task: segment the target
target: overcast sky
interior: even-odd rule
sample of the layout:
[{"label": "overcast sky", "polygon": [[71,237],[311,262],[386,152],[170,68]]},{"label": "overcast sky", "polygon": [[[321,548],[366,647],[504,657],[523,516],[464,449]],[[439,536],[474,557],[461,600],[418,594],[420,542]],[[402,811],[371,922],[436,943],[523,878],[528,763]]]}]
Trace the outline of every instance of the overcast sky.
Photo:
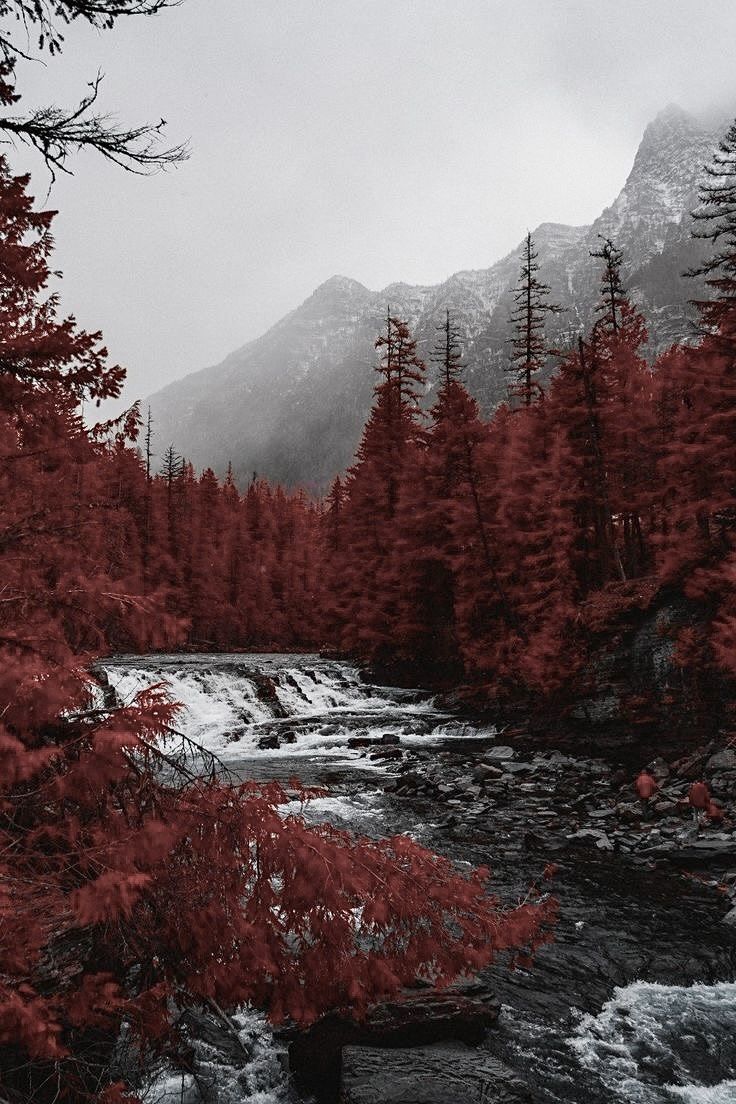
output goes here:
[{"label": "overcast sky", "polygon": [[[736,2],[729,0],[515,0],[186,0],[155,18],[129,19],[105,35],[70,28],[63,56],[44,67],[22,64],[19,75],[27,106],[75,102],[99,67],[106,72],[104,106],[131,122],[167,119],[170,141],[191,140],[191,160],[154,178],[136,179],[88,154],[74,160],[75,177],[56,183],[49,204],[57,209],[55,265],[64,270],[63,303],[88,328],[103,328],[112,355],[129,369],[129,400],[223,357],[279,319],[334,273],[351,276],[376,290],[395,280],[436,283],[460,268],[486,267],[516,245],[525,231],[543,221],[589,223],[614,197],[625,180],[645,124],[670,101],[698,114],[736,101]],[[14,166],[35,166],[35,194],[45,196],[49,178],[40,164],[18,153]]]}]

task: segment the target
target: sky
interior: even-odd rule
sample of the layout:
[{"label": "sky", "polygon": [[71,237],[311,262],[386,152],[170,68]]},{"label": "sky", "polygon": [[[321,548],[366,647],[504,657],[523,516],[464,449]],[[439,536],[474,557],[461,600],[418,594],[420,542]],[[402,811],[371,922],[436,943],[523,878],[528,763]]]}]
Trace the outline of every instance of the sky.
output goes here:
[{"label": "sky", "polygon": [[70,27],[61,58],[18,67],[24,106],[75,103],[100,68],[105,74],[101,105],[127,123],[166,119],[169,142],[190,141],[189,161],[150,178],[134,177],[88,153],[73,159],[74,176],[57,179],[47,200],[48,174],[38,159],[20,149],[9,154],[14,169],[33,169],[33,191],[56,210],[54,266],[63,270],[62,303],[88,329],[102,329],[113,359],[128,368],[127,400],[144,397],[174,379],[211,364],[260,334],[335,273],[353,277],[376,291],[391,282],[437,283],[459,269],[488,267],[542,221],[589,224],[623,186],[646,123],[671,101],[698,115],[736,103],[736,2],[720,0],[504,0],[185,0],[154,18],[130,18],[105,33]]}]

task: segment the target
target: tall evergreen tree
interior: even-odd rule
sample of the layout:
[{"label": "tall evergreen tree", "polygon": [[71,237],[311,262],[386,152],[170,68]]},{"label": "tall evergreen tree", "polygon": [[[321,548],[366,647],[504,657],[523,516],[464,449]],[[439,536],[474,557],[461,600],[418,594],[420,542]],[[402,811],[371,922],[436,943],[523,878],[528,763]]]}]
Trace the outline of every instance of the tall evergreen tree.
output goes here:
[{"label": "tall evergreen tree", "polygon": [[627,293],[622,281],[621,272],[623,257],[622,252],[611,239],[601,235],[602,244],[599,250],[590,250],[590,257],[603,261],[600,288],[600,298],[595,310],[599,315],[599,324],[617,334],[622,322],[621,312],[627,300]]},{"label": "tall evergreen tree", "polygon": [[518,283],[513,294],[515,307],[510,318],[513,328],[511,360],[509,370],[513,375],[512,395],[520,399],[522,405],[528,407],[541,393],[538,376],[551,352],[545,340],[545,316],[562,312],[561,307],[549,301],[550,288],[539,279],[538,257],[531,234],[527,233],[521,255],[521,267]]},{"label": "tall evergreen tree", "polygon": [[729,352],[736,352],[736,121],[734,121],[718,145],[711,164],[704,168],[706,176],[699,189],[699,205],[692,214],[694,222],[693,236],[712,242],[713,251],[702,264],[691,270],[689,276],[705,276],[705,285],[711,293],[708,298],[693,300],[700,314],[702,332],[716,339],[718,346]]},{"label": "tall evergreen tree", "polygon": [[[421,422],[420,395],[424,385],[426,368],[418,353],[407,323],[388,313],[386,332],[375,341],[381,355],[376,370],[378,376],[373,407],[346,482],[342,524],[344,553],[333,557],[333,588],[337,612],[343,626],[342,644],[348,649],[374,658],[390,644],[389,626],[382,610],[391,603],[391,582],[385,573],[389,570],[391,549],[395,538],[394,523],[403,471],[413,450],[422,447],[425,435]],[[366,574],[375,580],[383,572],[383,586],[379,593],[370,593],[365,586]]]},{"label": "tall evergreen tree", "polygon": [[453,323],[450,310],[446,309],[445,322],[437,327],[437,338],[431,356],[432,363],[437,366],[440,387],[445,393],[449,393],[451,382],[461,380],[463,374],[462,351],[460,340],[460,334]]}]

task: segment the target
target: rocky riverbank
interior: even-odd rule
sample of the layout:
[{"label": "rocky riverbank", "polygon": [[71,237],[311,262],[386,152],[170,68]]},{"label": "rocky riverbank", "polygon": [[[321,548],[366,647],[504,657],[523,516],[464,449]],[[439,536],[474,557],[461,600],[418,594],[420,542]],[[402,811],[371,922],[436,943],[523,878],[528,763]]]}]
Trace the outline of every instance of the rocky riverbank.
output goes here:
[{"label": "rocky riverbank", "polygon": [[[553,891],[560,905],[554,941],[540,949],[531,968],[510,969],[504,960],[440,996],[419,986],[402,1005],[381,1005],[362,1025],[328,1016],[307,1032],[272,1033],[249,1009],[229,1012],[238,1040],[215,1041],[229,1027],[210,1009],[211,1030],[194,1025],[186,1104],[293,1104],[317,1098],[327,1104],[430,1104],[453,1100],[482,1104],[672,1104],[674,1099],[728,1101],[736,1071],[736,967],[736,926],[726,922],[736,879],[736,756],[733,749],[709,743],[685,755],[662,743],[666,760],[646,757],[630,744],[607,754],[598,738],[579,742],[520,729],[500,731],[423,693],[366,683],[353,667],[315,657],[171,657],[111,663],[109,677],[123,701],[145,684],[166,679],[185,706],[184,732],[217,752],[239,776],[327,785],[329,793],[306,808],[308,818],[379,836],[406,833],[464,866],[489,865],[499,898],[513,905],[536,882],[542,892]],[[695,827],[685,798],[693,780],[705,778],[724,811],[724,823]],[[644,810],[633,789],[634,776],[646,764],[660,782],[657,794]],[[146,1097],[169,1104],[182,1099],[180,1073],[173,1094]],[[538,880],[547,865],[555,868],[552,880]]]},{"label": "rocky riverbank", "polygon": [[[635,772],[600,758],[577,758],[556,750],[536,751],[522,743],[500,743],[480,752],[402,748],[399,740],[390,736],[390,742],[364,749],[371,759],[390,763],[397,776],[385,789],[439,819],[434,826],[444,828],[450,838],[462,838],[479,831],[493,834],[496,823],[507,833],[517,830],[527,850],[553,855],[591,849],[628,857],[631,862],[652,868],[665,863],[734,865],[734,875],[725,877],[724,893],[736,878],[736,748],[706,745],[670,763],[660,757],[643,764],[657,781],[658,791],[649,802],[640,802],[634,788]],[[704,779],[723,813],[722,821],[703,816],[700,826],[694,824],[688,794],[692,781]]]},{"label": "rocky riverbank", "polygon": [[[425,830],[419,838],[468,862],[489,862],[502,895],[522,894],[533,875],[551,862],[556,870],[553,887],[562,905],[554,943],[538,952],[533,968],[511,971],[500,963],[474,981],[474,1000],[500,1000],[503,1012],[477,1049],[460,1051],[452,1033],[415,1053],[413,1064],[400,1037],[381,1061],[369,1036],[343,1050],[341,1101],[345,1104],[448,1101],[459,1093],[458,1076],[470,1086],[462,1100],[489,1102],[580,1102],[600,1099],[598,1073],[583,1073],[570,1084],[568,1049],[560,1040],[574,1034],[580,1013],[593,1017],[617,989],[644,979],[655,990],[661,986],[706,985],[736,976],[736,751],[709,744],[668,764],[661,758],[646,764],[659,783],[658,793],[644,808],[633,789],[634,770],[596,758],[578,758],[556,751],[537,751],[522,739],[477,750],[404,748],[393,736],[363,751],[372,761],[390,764],[396,776],[385,788]],[[725,820],[695,826],[687,796],[692,782],[703,777],[724,810]],[[636,1100],[671,1100],[657,1089],[676,1078],[666,1059],[655,1054],[643,1059],[653,1086]]]}]

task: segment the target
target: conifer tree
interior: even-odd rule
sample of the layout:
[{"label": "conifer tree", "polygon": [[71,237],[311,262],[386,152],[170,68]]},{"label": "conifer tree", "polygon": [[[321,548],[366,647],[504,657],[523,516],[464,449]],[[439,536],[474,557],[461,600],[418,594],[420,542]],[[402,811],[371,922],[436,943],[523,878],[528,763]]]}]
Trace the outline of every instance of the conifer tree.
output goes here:
[{"label": "conifer tree", "polygon": [[454,588],[453,581],[455,545],[452,522],[454,500],[465,490],[468,449],[482,432],[475,404],[461,382],[463,367],[459,335],[447,310],[432,355],[439,384],[436,401],[431,412],[433,424],[418,446],[409,451],[402,469],[392,546],[379,577],[380,586],[392,596],[384,614],[388,628],[386,648],[416,678],[425,679],[433,673],[446,679],[459,670],[459,655],[454,623]]},{"label": "conifer tree", "polygon": [[[413,451],[423,447],[424,436],[419,400],[426,370],[406,323],[388,313],[386,332],[375,341],[381,355],[376,370],[379,380],[375,388],[374,403],[346,483],[343,516],[343,536],[346,555],[336,556],[333,563],[333,589],[337,611],[343,626],[342,643],[349,650],[374,658],[390,647],[390,624],[385,615],[392,602],[395,582],[390,575],[390,556],[395,537],[394,523],[403,471]],[[364,584],[366,574],[375,579],[383,572],[380,594],[368,594]]]},{"label": "conifer tree", "polygon": [[431,361],[437,366],[440,385],[445,394],[449,393],[451,382],[461,380],[463,372],[462,355],[462,350],[460,342],[460,334],[453,323],[450,310],[446,308],[446,315],[445,322],[438,327],[438,337],[432,352]]},{"label": "conifer tree", "polygon": [[336,553],[340,551],[341,545],[342,514],[345,501],[345,491],[341,477],[337,475],[333,481],[327,498],[325,516],[325,524],[327,535],[327,547],[330,553]]},{"label": "conifer tree", "polygon": [[623,256],[622,252],[611,239],[601,235],[602,244],[599,250],[590,250],[590,257],[603,261],[600,288],[600,298],[595,311],[600,315],[599,323],[616,335],[622,323],[621,312],[627,300],[627,294],[622,282],[621,271]]},{"label": "conifer tree", "polygon": [[551,352],[544,337],[546,315],[560,313],[563,309],[549,300],[550,288],[539,279],[538,257],[531,234],[527,233],[522,250],[520,276],[513,296],[515,305],[511,317],[513,329],[511,362],[509,368],[514,377],[511,393],[521,401],[522,405],[528,407],[542,392],[537,378]]},{"label": "conifer tree", "polygon": [[176,503],[176,489],[185,472],[185,461],[175,450],[171,443],[164,454],[160,473],[165,483],[166,493],[168,535],[170,551],[174,554],[177,544]]}]

